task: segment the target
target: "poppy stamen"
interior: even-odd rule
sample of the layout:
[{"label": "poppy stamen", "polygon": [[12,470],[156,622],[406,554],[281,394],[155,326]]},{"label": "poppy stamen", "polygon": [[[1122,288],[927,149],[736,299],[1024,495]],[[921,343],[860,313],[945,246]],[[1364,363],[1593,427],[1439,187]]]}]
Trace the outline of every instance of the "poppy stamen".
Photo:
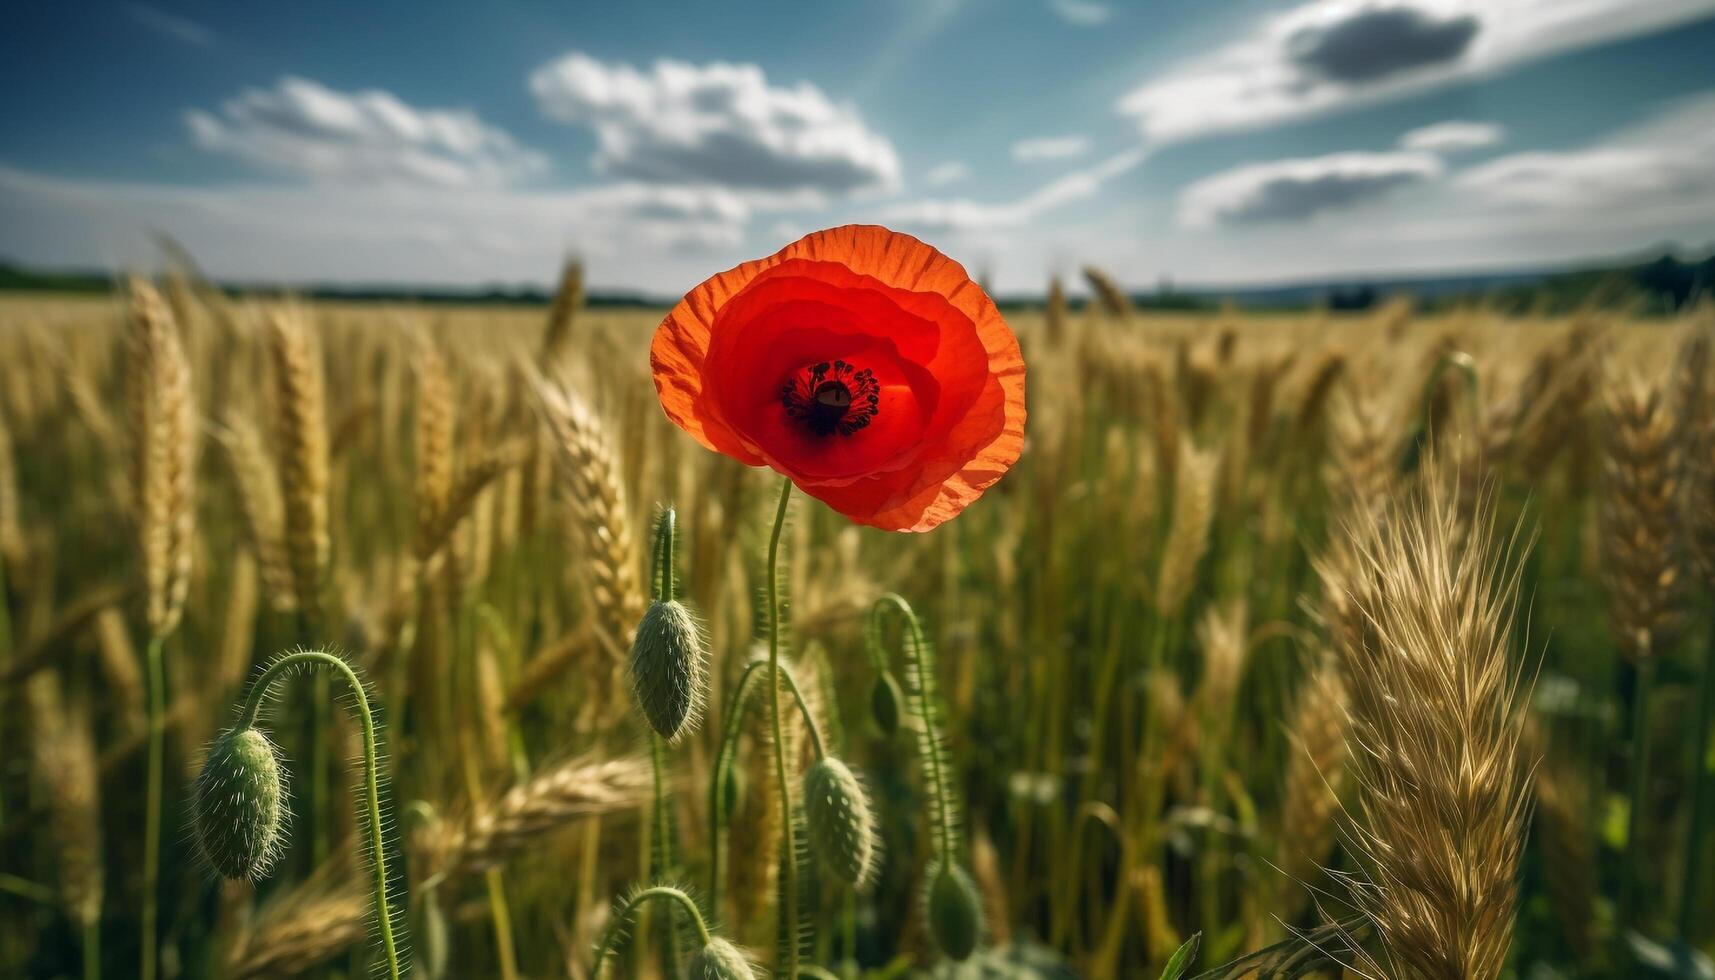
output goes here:
[{"label": "poppy stamen", "polygon": [[819,362],[800,369],[782,386],[781,398],[787,417],[801,422],[813,433],[819,436],[839,434],[847,437],[868,426],[879,410],[879,385],[872,370],[841,360]]}]

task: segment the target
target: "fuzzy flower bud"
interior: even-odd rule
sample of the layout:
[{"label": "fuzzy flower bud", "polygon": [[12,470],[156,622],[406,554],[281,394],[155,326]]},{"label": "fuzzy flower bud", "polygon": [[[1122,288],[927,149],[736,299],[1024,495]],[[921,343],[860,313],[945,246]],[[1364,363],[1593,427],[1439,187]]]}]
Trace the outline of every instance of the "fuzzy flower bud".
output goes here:
[{"label": "fuzzy flower bud", "polygon": [[825,866],[847,885],[860,889],[867,884],[874,870],[876,851],[875,821],[861,784],[847,766],[837,758],[825,757],[810,767],[804,779],[804,807],[810,845]]},{"label": "fuzzy flower bud", "polygon": [[975,951],[984,928],[984,918],[979,897],[974,884],[968,873],[957,864],[942,858],[929,868],[926,902],[930,932],[936,946],[950,959],[964,961]]},{"label": "fuzzy flower bud", "polygon": [[646,612],[636,631],[629,660],[629,670],[635,701],[651,728],[664,739],[672,741],[695,725],[701,710],[707,686],[706,669],[698,628],[689,611],[676,600],[655,601]]},{"label": "fuzzy flower bud", "polygon": [[195,785],[192,806],[195,837],[202,853],[218,873],[229,879],[256,879],[264,876],[283,845],[286,791],[275,747],[259,730],[249,727],[225,731],[214,740]]},{"label": "fuzzy flower bud", "polygon": [[749,960],[736,946],[724,939],[716,937],[710,939],[708,943],[695,953],[690,961],[688,973],[690,980],[754,980],[756,974]]}]

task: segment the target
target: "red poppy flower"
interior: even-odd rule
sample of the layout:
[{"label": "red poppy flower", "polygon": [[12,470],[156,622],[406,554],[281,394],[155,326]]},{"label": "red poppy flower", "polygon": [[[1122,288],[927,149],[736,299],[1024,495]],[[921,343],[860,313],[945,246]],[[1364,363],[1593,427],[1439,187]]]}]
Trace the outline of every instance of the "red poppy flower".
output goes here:
[{"label": "red poppy flower", "polygon": [[859,523],[890,530],[925,531],[956,515],[1005,473],[1021,453],[1025,420],[1025,370],[1018,342],[990,299],[960,265],[915,238],[875,226],[851,225],[813,233],[770,256],[717,275],[692,290],[666,317],[652,340],[651,361],[658,394],[668,416],[703,445],[752,465],[766,465],[789,477],[798,487]]}]

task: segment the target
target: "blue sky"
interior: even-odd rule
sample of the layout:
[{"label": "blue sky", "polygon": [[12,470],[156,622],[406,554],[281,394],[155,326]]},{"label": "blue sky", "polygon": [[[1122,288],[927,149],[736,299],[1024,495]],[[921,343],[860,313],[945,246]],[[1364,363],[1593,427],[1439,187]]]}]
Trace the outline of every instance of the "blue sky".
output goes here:
[{"label": "blue sky", "polygon": [[676,294],[717,269],[770,252],[809,229],[875,220],[923,236],[1009,292],[1039,290],[1047,275],[1094,261],[1128,282],[1259,283],[1330,276],[1531,267],[1679,243],[1700,249],[1715,237],[1715,0],[1155,0],[869,0],[857,3],[173,3],[160,1],[21,5],[0,37],[0,256],[41,265],[147,269],[157,261],[154,234],[174,236],[216,277],[287,282],[549,283],[563,254],[583,255],[596,286]]}]

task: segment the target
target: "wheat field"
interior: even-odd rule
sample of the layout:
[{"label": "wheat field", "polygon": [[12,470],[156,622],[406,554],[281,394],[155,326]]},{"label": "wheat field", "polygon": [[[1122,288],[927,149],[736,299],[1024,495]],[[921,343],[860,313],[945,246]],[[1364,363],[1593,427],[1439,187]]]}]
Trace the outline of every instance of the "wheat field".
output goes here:
[{"label": "wheat field", "polygon": [[[365,977],[392,958],[418,978],[798,975],[804,977],[1696,977],[1715,945],[1715,864],[1710,847],[1711,588],[1715,586],[1715,317],[1706,305],[1669,320],[1598,308],[1563,317],[1503,317],[1477,303],[1431,316],[1402,301],[1364,314],[1135,311],[1095,273],[1095,302],[1005,312],[1023,345],[1032,389],[1020,463],[958,520],[921,536],[859,528],[803,495],[781,503],[776,475],[700,449],[661,414],[646,353],[661,312],[585,308],[575,266],[551,308],[387,305],[230,296],[180,274],[94,298],[0,297],[0,977]],[[794,697],[771,727],[765,663],[772,591]],[[660,678],[635,662],[638,650],[681,644],[685,673]],[[800,804],[782,819],[780,773]]]}]

